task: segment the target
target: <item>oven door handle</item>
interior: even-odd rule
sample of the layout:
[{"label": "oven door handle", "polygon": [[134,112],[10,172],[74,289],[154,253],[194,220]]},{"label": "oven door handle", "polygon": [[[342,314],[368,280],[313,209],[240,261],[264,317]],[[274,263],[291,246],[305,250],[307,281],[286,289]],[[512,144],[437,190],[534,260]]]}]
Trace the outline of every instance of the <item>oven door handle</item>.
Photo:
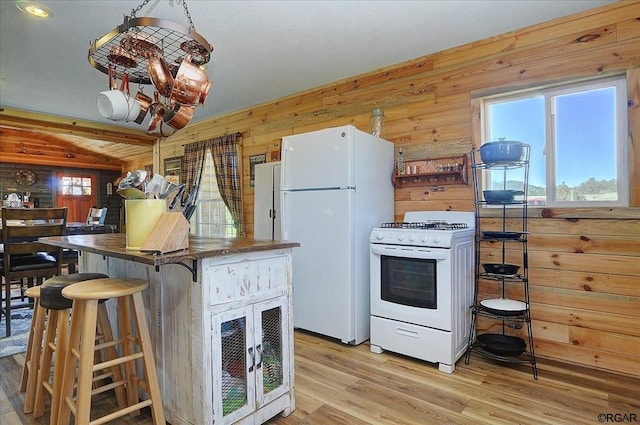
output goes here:
[{"label": "oven door handle", "polygon": [[399,246],[389,245],[375,245],[371,245],[371,253],[378,256],[382,255],[395,257],[425,259],[442,260],[446,260],[450,258],[451,253],[451,249],[438,249],[418,247]]}]

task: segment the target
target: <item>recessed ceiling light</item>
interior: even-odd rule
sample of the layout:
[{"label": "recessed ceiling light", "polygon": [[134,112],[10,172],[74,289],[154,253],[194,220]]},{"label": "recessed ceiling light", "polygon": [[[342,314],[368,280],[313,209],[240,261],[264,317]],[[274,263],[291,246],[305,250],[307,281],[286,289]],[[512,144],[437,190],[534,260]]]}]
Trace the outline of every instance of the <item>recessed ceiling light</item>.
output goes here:
[{"label": "recessed ceiling light", "polygon": [[17,8],[23,12],[28,14],[34,16],[41,18],[52,18],[54,15],[52,11],[47,7],[32,1],[22,0],[18,0],[16,3]]}]

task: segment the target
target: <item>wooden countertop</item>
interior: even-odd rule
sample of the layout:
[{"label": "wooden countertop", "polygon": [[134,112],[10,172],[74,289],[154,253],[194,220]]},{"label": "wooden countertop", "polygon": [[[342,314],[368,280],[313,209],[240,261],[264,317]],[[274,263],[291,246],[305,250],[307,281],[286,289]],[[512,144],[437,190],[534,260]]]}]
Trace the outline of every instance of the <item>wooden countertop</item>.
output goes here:
[{"label": "wooden countertop", "polygon": [[182,263],[199,259],[218,256],[295,247],[300,246],[300,243],[285,241],[257,240],[246,238],[230,238],[198,237],[190,236],[188,249],[162,254],[147,253],[135,250],[126,250],[125,233],[116,233],[114,234],[96,234],[49,237],[39,238],[43,242],[55,246],[100,254],[112,257],[155,266]]}]

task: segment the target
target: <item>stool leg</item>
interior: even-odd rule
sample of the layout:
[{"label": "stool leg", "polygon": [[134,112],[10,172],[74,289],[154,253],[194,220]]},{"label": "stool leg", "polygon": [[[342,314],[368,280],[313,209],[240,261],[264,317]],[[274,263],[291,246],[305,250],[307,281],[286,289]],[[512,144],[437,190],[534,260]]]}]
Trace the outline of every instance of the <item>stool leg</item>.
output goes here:
[{"label": "stool leg", "polygon": [[[27,350],[25,354],[25,361],[23,366],[20,389],[20,392],[25,392],[27,388],[27,384],[29,373],[30,362],[32,355],[34,345],[35,341],[41,341],[41,335],[39,340],[35,334],[36,328],[36,324],[39,319],[39,314],[46,314],[46,310],[41,308],[39,304],[39,300],[36,300],[34,306],[33,314],[32,319],[32,323],[30,329],[29,337],[27,345]],[[42,326],[44,326],[44,318],[42,318]]]},{"label": "stool leg", "polygon": [[154,425],[163,425],[166,423],[163,411],[163,406],[157,376],[157,372],[154,357],[154,352],[149,333],[148,325],[147,325],[142,295],[139,291],[138,293],[133,294],[134,314],[138,331],[143,354],[145,379],[147,383],[147,389],[152,402],[151,406]]},{"label": "stool leg", "polygon": [[[122,341],[123,358],[129,356],[135,353],[132,340],[132,330],[131,313],[130,296],[118,298],[118,311],[120,330],[120,337]],[[124,365],[126,383],[126,390],[129,406],[135,405],[139,400],[136,378],[135,361],[126,361]]]},{"label": "stool leg", "polygon": [[29,360],[25,362],[24,367],[28,369],[24,407],[24,413],[28,413],[32,412],[35,398],[36,387],[41,358],[45,321],[46,309],[40,307],[38,302],[38,313],[34,313],[36,319],[33,334],[33,340],[30,344],[31,351]]},{"label": "stool leg", "polygon": [[91,401],[93,370],[93,359],[95,348],[95,342],[98,300],[85,300],[84,323],[82,331],[79,354],[80,358],[79,363],[75,421],[76,425],[88,425],[90,421]]},{"label": "stool leg", "polygon": [[85,302],[81,300],[74,300],[72,308],[72,314],[71,327],[66,355],[64,358],[62,384],[60,394],[58,419],[54,422],[53,420],[50,422],[58,424],[68,424],[70,419],[71,412],[70,407],[73,403],[73,390],[75,381],[76,359],[73,352],[79,350],[85,315]]},{"label": "stool leg", "polygon": [[55,361],[53,379],[51,387],[51,395],[50,420],[54,424],[58,414],[61,392],[62,381],[67,350],[69,327],[70,309],[65,309],[56,311],[57,321],[55,336],[55,342],[48,337],[43,356],[42,366],[39,374],[34,411],[34,418],[40,417],[44,414],[46,393],[47,389],[44,385],[48,385],[51,365],[54,351],[53,346],[55,343]]},{"label": "stool leg", "polygon": [[[98,330],[104,337],[104,342],[109,342],[114,340],[112,331],[108,316],[106,307],[104,303],[98,304]],[[127,407],[127,395],[125,389],[121,384],[115,388],[116,398],[120,409]],[[123,381],[123,374],[120,365],[115,365],[111,367],[112,379],[114,383]],[[112,360],[118,358],[116,348],[112,346],[105,349],[106,353],[106,360]]]},{"label": "stool leg", "polygon": [[44,411],[44,395],[42,385],[43,380],[47,382],[50,372],[53,354],[53,350],[51,346],[57,333],[56,329],[58,325],[58,311],[54,310],[49,310],[48,317],[47,329],[43,345],[43,349],[39,369],[37,373],[37,378],[33,384],[29,378],[29,386],[33,386],[33,390],[34,396],[32,400],[29,399],[28,392],[25,398],[25,411],[29,404],[30,411],[34,411],[34,417],[42,416],[43,413],[37,414],[38,409]]}]

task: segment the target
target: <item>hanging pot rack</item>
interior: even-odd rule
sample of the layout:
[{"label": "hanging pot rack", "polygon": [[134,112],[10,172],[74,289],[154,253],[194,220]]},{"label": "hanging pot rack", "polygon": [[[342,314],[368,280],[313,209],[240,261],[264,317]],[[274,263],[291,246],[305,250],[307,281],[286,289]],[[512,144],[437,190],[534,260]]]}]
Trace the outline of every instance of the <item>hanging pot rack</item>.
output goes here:
[{"label": "hanging pot rack", "polygon": [[[122,96],[112,95],[111,89],[118,89],[114,81],[120,78],[127,88],[124,99],[129,110],[125,120],[141,124],[148,110],[152,116],[147,132],[151,133],[159,130],[161,136],[166,137],[185,126],[192,119],[194,107],[205,103],[211,84],[200,67],[209,62],[213,47],[201,35],[196,32],[185,0],[180,0],[189,23],[188,27],[169,20],[149,17],[136,18],[136,13],[148,4],[150,0],[144,0],[139,6],[131,11],[130,15],[124,17],[124,22],[108,33],[91,42],[87,60],[95,68],[109,76],[109,91],[99,93],[107,102],[109,107],[97,108],[103,117],[117,121],[122,121],[121,114],[114,114],[114,103],[118,111],[123,111]],[[131,114],[131,95],[128,90],[128,82],[154,85],[154,100],[140,90],[134,99],[133,106],[140,105],[140,112]],[[163,124],[167,125],[169,133],[164,133]],[[159,100],[159,94],[163,95],[163,100]],[[135,120],[129,116],[136,115]]]},{"label": "hanging pot rack", "polygon": [[[147,69],[146,55],[161,55],[169,65],[171,69],[176,69],[184,57],[191,54],[191,62],[199,66],[203,65],[209,62],[213,46],[203,37],[193,29],[169,20],[149,17],[133,17],[125,16],[123,23],[110,32],[90,43],[88,58],[89,63],[95,68],[108,75],[110,64],[114,69],[114,77],[120,79],[127,72],[130,83],[152,84]],[[136,49],[135,40],[140,40],[150,47]]]}]

